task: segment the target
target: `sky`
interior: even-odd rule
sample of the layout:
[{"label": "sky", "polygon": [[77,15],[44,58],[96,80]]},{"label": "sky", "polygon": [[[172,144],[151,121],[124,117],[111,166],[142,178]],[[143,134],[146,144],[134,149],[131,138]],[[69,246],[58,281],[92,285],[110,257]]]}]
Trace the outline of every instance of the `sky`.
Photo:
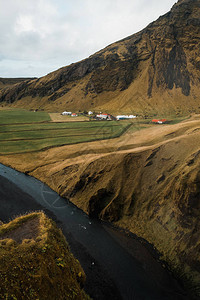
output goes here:
[{"label": "sky", "polygon": [[151,22],[156,20],[159,16],[167,13],[177,1],[173,0],[65,0],[0,0],[0,77],[5,77],[9,78],[18,77],[41,77],[61,67],[65,66],[83,59],[102,49],[108,45],[135,33],[141,30]]}]

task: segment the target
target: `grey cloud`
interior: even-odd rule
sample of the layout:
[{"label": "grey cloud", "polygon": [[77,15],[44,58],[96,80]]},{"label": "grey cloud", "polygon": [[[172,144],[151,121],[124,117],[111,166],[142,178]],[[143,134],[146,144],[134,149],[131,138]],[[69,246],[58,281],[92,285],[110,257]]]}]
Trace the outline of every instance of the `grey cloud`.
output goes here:
[{"label": "grey cloud", "polygon": [[0,77],[31,76],[40,76],[52,71],[62,66],[75,62],[88,56],[101,49],[109,44],[134,33],[140,30],[164,13],[168,11],[175,2],[174,0],[163,1],[157,0],[92,0],[38,0],[34,1],[20,0],[0,0],[0,57],[1,61],[0,68]]}]

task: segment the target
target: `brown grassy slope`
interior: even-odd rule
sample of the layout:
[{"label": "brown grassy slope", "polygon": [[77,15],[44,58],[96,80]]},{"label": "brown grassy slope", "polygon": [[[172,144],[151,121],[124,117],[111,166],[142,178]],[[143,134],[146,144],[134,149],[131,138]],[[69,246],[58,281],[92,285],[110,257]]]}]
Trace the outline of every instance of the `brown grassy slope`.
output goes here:
[{"label": "brown grassy slope", "polygon": [[180,1],[174,5],[171,11],[158,19],[140,32],[111,45],[82,61],[60,69],[41,78],[25,84],[22,83],[11,89],[1,93],[0,101],[6,104],[11,103],[15,107],[41,108],[60,111],[64,109],[74,110],[95,109],[108,110],[112,112],[123,112],[156,114],[158,112],[172,113],[198,112],[200,108],[199,95],[200,64],[199,60],[200,54],[199,40],[200,34],[200,0]]},{"label": "brown grassy slope", "polygon": [[8,87],[11,87],[17,84],[25,81],[29,81],[33,79],[34,78],[0,78],[0,90],[4,89]]},{"label": "brown grassy slope", "polygon": [[0,298],[3,299],[90,299],[80,287],[84,283],[85,275],[78,261],[73,256],[70,251],[65,239],[60,230],[56,228],[55,224],[42,213],[33,213],[25,216],[19,217],[7,224],[2,224],[0,227],[0,277],[1,282],[0,289]]},{"label": "brown grassy slope", "polygon": [[199,251],[200,246],[199,241],[200,228],[199,219],[199,175],[200,153],[200,120],[197,116],[176,125],[158,125],[134,132],[130,131],[118,139],[66,146],[32,154],[9,156],[0,158],[3,163],[13,166],[19,170],[27,172],[45,182],[62,195],[68,198],[79,207],[92,216],[97,217],[114,222],[118,225],[124,227],[148,240],[160,251],[173,269],[189,281],[198,294],[199,292],[200,275],[199,262],[200,258]]}]

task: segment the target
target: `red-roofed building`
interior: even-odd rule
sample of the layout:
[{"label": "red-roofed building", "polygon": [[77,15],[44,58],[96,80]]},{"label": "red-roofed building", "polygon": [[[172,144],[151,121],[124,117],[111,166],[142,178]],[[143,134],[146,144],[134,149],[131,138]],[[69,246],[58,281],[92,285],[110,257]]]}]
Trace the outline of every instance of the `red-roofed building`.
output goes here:
[{"label": "red-roofed building", "polygon": [[157,124],[161,124],[166,123],[167,120],[165,119],[153,119],[152,122]]},{"label": "red-roofed building", "polygon": [[104,113],[104,115],[102,112],[101,114],[97,114],[96,117],[97,118],[101,120],[111,120],[111,115],[109,114]]}]

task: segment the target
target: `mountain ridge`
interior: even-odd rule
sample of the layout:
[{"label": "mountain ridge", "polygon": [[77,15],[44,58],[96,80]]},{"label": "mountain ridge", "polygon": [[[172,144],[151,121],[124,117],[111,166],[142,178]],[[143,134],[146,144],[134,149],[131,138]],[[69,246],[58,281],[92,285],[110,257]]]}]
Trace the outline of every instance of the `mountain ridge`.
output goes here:
[{"label": "mountain ridge", "polygon": [[174,4],[171,10],[139,32],[110,45],[81,61],[59,69],[43,77],[26,83],[24,82],[12,88],[1,91],[0,96],[0,103],[5,104],[10,103],[14,106],[24,106],[28,108],[42,108],[48,110],[53,109],[59,111],[63,109],[85,110],[83,109],[118,111],[133,111],[137,113],[143,113],[154,114],[164,112],[170,113],[199,112],[200,106],[196,100],[199,93],[200,63],[199,59],[200,53],[199,46],[200,30],[200,0],[182,0]]}]

